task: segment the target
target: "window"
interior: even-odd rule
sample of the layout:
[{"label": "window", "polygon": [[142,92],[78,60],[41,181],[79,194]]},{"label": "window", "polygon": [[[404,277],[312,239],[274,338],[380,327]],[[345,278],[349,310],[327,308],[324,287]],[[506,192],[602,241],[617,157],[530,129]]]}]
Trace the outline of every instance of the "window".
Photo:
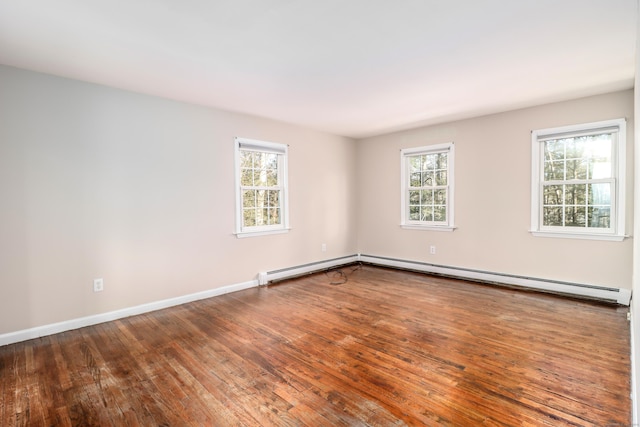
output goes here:
[{"label": "window", "polygon": [[401,150],[401,178],[402,182],[401,205],[402,214],[401,219],[401,226],[405,228],[415,228],[452,231],[454,227],[453,189],[454,173],[454,143],[435,145]]},{"label": "window", "polygon": [[620,119],[593,123],[532,131],[532,195],[531,230],[534,235],[541,236],[617,240],[624,239],[626,123],[624,119]]},{"label": "window", "polygon": [[236,152],[236,199],[237,203],[236,224],[236,234],[241,237],[288,231],[287,196],[287,145],[240,138],[236,138],[235,142]]}]

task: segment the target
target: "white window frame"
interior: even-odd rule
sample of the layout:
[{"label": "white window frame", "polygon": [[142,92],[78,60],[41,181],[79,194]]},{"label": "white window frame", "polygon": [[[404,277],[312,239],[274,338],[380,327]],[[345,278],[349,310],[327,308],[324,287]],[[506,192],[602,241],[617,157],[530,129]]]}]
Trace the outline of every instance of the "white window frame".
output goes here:
[{"label": "white window frame", "polygon": [[[236,224],[235,233],[238,238],[284,233],[289,232],[288,193],[288,146],[284,144],[245,138],[235,137],[235,182],[236,204]],[[279,199],[281,220],[280,224],[261,226],[243,226],[243,214],[242,191],[244,187],[241,184],[241,160],[240,151],[243,150],[253,151],[267,153],[278,154],[278,176],[280,195]]]},{"label": "white window frame", "polygon": [[[448,143],[438,144],[413,148],[402,149],[400,152],[401,170],[401,220],[400,227],[407,229],[413,229],[439,231],[451,231],[455,230],[454,213],[454,187],[455,175],[454,166],[455,162],[454,143],[450,142]],[[445,222],[432,222],[409,220],[409,199],[408,195],[409,187],[409,158],[413,156],[438,153],[447,153],[447,213]]]},{"label": "white window frame", "polygon": [[[531,210],[531,232],[533,236],[542,237],[621,241],[625,238],[626,160],[626,119],[614,119],[603,121],[537,130],[532,131],[531,137],[532,149]],[[612,143],[612,176],[609,181],[613,182],[613,190],[611,196],[611,228],[604,229],[585,227],[543,226],[542,221],[542,197],[544,173],[544,152],[542,145],[544,141],[558,137],[568,137],[593,134],[617,129],[617,136]]]}]

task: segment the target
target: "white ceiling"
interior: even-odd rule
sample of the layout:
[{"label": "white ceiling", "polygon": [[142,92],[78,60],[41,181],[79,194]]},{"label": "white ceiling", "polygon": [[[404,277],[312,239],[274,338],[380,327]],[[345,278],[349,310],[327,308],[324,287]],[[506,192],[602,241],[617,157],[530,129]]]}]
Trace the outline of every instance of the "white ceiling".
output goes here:
[{"label": "white ceiling", "polygon": [[360,138],[402,129],[634,87],[637,0],[149,0],[0,0],[0,63],[192,103],[271,118],[345,136]]}]

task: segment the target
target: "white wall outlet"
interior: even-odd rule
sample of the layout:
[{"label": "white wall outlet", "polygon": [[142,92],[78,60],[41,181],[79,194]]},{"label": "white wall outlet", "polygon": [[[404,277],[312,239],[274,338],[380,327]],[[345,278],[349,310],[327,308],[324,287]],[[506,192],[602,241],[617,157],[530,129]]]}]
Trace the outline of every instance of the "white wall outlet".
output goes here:
[{"label": "white wall outlet", "polygon": [[104,280],[101,278],[97,279],[94,279],[93,284],[93,288],[94,292],[100,292],[104,290]]},{"label": "white wall outlet", "polygon": [[430,254],[436,254],[436,247],[435,245],[431,245],[430,248]]},{"label": "white wall outlet", "polygon": [[321,246],[321,250],[322,252],[326,252],[327,251],[327,247],[326,243],[323,243]]}]

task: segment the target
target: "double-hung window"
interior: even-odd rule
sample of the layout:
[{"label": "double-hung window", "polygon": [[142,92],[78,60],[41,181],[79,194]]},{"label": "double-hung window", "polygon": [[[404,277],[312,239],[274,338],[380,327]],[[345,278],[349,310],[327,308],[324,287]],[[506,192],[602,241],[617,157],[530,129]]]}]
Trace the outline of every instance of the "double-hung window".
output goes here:
[{"label": "double-hung window", "polygon": [[454,227],[454,206],[453,202],[454,166],[454,143],[448,143],[401,150],[401,179],[402,183],[401,194],[401,227],[406,228],[416,228],[452,231]]},{"label": "double-hung window", "polygon": [[235,138],[236,162],[236,234],[240,237],[272,233],[284,232],[288,231],[287,159],[288,147],[283,144],[240,138]]},{"label": "double-hung window", "polygon": [[612,240],[623,240],[625,230],[624,218],[625,208],[625,164],[626,124],[624,118],[600,122],[532,131],[532,191],[531,232],[537,236],[544,236]]}]

